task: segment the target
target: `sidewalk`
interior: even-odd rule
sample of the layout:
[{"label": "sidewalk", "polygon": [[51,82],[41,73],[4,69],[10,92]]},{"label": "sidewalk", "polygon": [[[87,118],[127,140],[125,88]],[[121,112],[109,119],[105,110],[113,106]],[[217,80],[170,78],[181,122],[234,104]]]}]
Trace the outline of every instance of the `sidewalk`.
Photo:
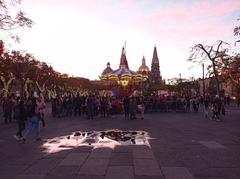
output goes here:
[{"label": "sidewalk", "polygon": [[[240,179],[240,110],[234,107],[228,108],[228,113],[223,122],[205,120],[202,113],[195,114],[185,113],[161,113],[147,114],[144,120],[124,120],[124,117],[119,115],[111,119],[100,119],[88,120],[84,118],[53,119],[50,117],[46,120],[47,126],[42,130],[43,137],[43,141],[39,142],[34,141],[34,138],[30,138],[24,145],[13,138],[17,128],[17,124],[4,125],[1,120],[0,129],[0,178],[7,179],[146,179]],[[77,146],[75,141],[81,140],[80,139],[68,140],[68,135],[72,139],[74,132],[105,131],[110,129],[116,129],[124,131],[145,131],[149,136],[148,140],[150,145],[139,145],[133,144],[117,145],[114,141],[114,148],[106,147],[107,142],[102,141],[103,147],[94,148],[95,144],[92,140],[87,141],[92,145]],[[58,144],[56,149],[50,153],[42,146],[48,144]],[[60,144],[60,140],[64,140],[65,144]],[[67,150],[61,150],[66,148],[71,148]]]}]

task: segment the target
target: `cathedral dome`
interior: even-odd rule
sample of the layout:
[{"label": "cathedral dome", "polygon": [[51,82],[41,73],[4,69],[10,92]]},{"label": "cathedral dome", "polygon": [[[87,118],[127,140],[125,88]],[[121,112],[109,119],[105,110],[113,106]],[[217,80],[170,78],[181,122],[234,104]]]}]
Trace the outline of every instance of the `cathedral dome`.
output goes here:
[{"label": "cathedral dome", "polygon": [[147,66],[145,61],[145,57],[143,55],[142,64],[139,68],[138,71],[138,73],[144,73],[148,74],[150,71],[148,66]]},{"label": "cathedral dome", "polygon": [[104,70],[103,69],[102,75],[106,75],[111,73],[112,72],[113,72],[112,68],[110,67],[110,63],[108,61],[107,66]]}]

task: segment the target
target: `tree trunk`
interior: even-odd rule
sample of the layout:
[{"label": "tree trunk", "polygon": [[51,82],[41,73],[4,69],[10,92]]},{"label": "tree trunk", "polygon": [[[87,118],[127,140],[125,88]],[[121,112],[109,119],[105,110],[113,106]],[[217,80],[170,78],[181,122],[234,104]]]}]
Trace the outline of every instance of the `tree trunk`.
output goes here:
[{"label": "tree trunk", "polygon": [[212,60],[213,70],[215,80],[217,89],[217,94],[219,97],[220,93],[220,86],[218,77],[218,73],[216,69],[215,60]]}]

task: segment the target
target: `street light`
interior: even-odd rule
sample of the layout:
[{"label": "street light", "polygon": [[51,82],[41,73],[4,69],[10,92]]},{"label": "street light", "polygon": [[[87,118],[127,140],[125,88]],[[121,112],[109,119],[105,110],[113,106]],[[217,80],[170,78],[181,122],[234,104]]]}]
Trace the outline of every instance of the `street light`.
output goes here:
[{"label": "street light", "polygon": [[203,79],[203,96],[205,100],[205,80],[204,67],[204,62],[202,65]]}]

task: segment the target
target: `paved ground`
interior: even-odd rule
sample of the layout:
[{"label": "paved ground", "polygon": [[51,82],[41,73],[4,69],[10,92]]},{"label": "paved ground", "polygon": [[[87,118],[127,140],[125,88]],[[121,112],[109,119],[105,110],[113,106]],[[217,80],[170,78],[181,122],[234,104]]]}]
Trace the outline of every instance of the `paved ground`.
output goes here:
[{"label": "paved ground", "polygon": [[[229,107],[228,113],[223,122],[217,122],[204,119],[202,113],[195,114],[171,113],[147,114],[144,120],[138,120],[126,121],[120,115],[110,119],[100,119],[88,120],[84,118],[53,119],[48,116],[47,125],[42,131],[43,141],[37,143],[33,138],[29,138],[25,144],[16,141],[13,137],[16,131],[16,124],[5,125],[1,121],[0,126],[0,178],[5,179],[146,179],[234,179],[240,179],[240,110],[235,107]],[[77,147],[73,145],[71,149],[51,153],[47,153],[42,146],[50,139],[54,139],[53,143],[57,143],[56,137],[66,136],[59,139],[64,139],[75,131],[102,131],[107,129],[132,130],[138,130],[148,132],[151,139],[149,139],[150,147],[146,145],[131,145],[117,146],[113,149],[105,147],[93,149],[92,145]],[[66,147],[59,145],[60,149]]]}]

